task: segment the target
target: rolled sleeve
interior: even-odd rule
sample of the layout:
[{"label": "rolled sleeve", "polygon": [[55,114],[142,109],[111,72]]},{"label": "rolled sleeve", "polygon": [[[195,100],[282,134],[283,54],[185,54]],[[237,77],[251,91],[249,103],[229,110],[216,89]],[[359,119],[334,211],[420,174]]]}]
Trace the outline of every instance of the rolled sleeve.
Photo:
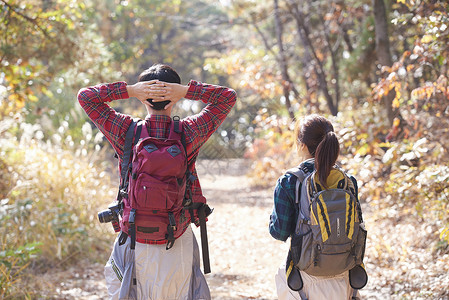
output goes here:
[{"label": "rolled sleeve", "polygon": [[132,121],[131,116],[117,112],[111,107],[107,103],[115,100],[128,99],[129,95],[127,91],[127,86],[126,82],[115,82],[117,83],[101,84],[91,87],[87,87],[80,90],[77,97],[79,103],[90,119],[94,122],[97,127],[105,136],[113,147],[117,154],[122,155],[125,136],[127,130]]},{"label": "rolled sleeve", "polygon": [[196,155],[200,148],[218,128],[222,123],[235,104],[237,99],[236,92],[231,88],[203,83],[192,80],[189,83],[189,88],[185,98],[187,99],[200,101],[207,104],[201,111],[200,113],[185,118],[184,120],[187,144],[192,146],[191,147],[187,147],[188,153],[193,153]]},{"label": "rolled sleeve", "polygon": [[285,241],[294,233],[296,222],[297,211],[295,203],[295,188],[296,178],[287,174],[278,179],[274,193],[274,205],[272,213],[270,217],[269,230],[272,237],[278,240]]}]

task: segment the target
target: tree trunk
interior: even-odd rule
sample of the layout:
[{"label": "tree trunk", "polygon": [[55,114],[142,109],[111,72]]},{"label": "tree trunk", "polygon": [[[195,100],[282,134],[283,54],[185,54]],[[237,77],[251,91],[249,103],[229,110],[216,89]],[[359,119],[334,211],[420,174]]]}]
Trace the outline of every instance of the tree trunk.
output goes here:
[{"label": "tree trunk", "polygon": [[292,109],[291,104],[289,97],[291,88],[291,80],[288,73],[288,66],[286,56],[284,51],[284,47],[282,39],[283,32],[282,23],[280,19],[279,12],[279,7],[278,0],[274,0],[275,18],[276,35],[277,43],[279,50],[279,57],[278,61],[280,65],[281,72],[282,78],[282,83],[283,91],[285,99],[285,104],[287,108],[289,115],[292,120],[294,119],[294,113]]},{"label": "tree trunk", "polygon": [[[390,49],[389,37],[388,28],[388,19],[385,5],[384,0],[372,0],[373,12],[374,12],[375,28],[376,50],[378,62],[383,66],[392,66],[392,59]],[[383,98],[383,102],[386,110],[388,119],[391,125],[393,121],[397,112],[393,110],[392,103],[395,96],[395,92],[391,90],[388,95]]]},{"label": "tree trunk", "polygon": [[318,80],[318,84],[326,100],[329,109],[332,115],[336,116],[338,112],[338,107],[335,105],[334,100],[330,94],[325,71],[323,64],[318,57],[317,53],[313,44],[309,37],[310,33],[308,26],[304,23],[305,15],[298,7],[299,4],[292,4],[292,13],[296,21],[298,34],[303,42],[303,44],[307,50],[311,54],[313,58],[313,62],[315,63],[314,70]]},{"label": "tree trunk", "polygon": [[[332,69],[332,71],[335,82],[334,84],[335,98],[334,102],[336,111],[338,112],[338,107],[340,100],[340,82],[338,66],[338,59],[334,49],[333,48],[330,38],[329,33],[329,28],[326,23],[327,22],[322,22],[324,33],[325,40],[330,54]],[[322,21],[325,17],[321,17]]]}]

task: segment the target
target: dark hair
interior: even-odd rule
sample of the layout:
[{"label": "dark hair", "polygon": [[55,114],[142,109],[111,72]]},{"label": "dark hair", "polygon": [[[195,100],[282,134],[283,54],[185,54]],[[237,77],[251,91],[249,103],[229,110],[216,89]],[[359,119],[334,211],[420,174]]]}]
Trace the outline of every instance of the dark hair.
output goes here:
[{"label": "dark hair", "polygon": [[[155,64],[149,68],[141,73],[138,78],[139,82],[145,81],[158,80],[165,82],[181,84],[181,79],[177,72],[171,67],[167,65],[163,64]],[[170,100],[168,100],[157,102],[153,102],[153,99],[148,98],[147,101],[153,105],[152,109],[159,110],[163,110],[168,103],[170,103]]]},{"label": "dark hair", "polygon": [[334,166],[339,155],[340,147],[338,139],[334,131],[333,126],[330,121],[323,117],[318,115],[309,115],[300,122],[296,122],[295,134],[297,137],[297,142],[305,144],[309,152],[315,159],[315,167],[317,171],[320,184],[326,188],[327,188],[327,179],[333,166]]}]

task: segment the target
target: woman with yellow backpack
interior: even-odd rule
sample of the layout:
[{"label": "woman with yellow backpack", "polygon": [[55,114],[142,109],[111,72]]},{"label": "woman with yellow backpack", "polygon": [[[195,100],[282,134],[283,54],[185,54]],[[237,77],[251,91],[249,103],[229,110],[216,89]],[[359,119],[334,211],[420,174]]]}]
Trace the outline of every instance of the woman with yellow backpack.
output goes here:
[{"label": "woman with yellow backpack", "polygon": [[281,267],[276,277],[277,292],[279,300],[296,299],[325,300],[359,299],[358,289],[363,288],[367,282],[367,276],[363,264],[363,259],[367,233],[364,227],[361,208],[358,199],[357,183],[354,177],[348,175],[335,164],[340,152],[339,142],[331,122],[322,116],[311,115],[296,123],[295,133],[298,153],[303,160],[299,166],[291,169],[278,179],[274,194],[274,207],[270,219],[269,231],[273,238],[284,241],[291,237],[291,244],[285,268]]}]

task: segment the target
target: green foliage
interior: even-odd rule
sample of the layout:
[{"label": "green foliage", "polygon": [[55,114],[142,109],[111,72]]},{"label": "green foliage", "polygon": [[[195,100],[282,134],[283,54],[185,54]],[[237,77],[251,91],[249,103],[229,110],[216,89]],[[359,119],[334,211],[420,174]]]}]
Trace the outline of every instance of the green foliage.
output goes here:
[{"label": "green foliage", "polygon": [[[98,211],[106,208],[108,203],[114,199],[115,188],[111,184],[111,177],[104,171],[93,164],[100,153],[86,150],[90,147],[85,142],[77,146],[70,144],[66,136],[67,147],[59,134],[54,134],[53,141],[43,141],[40,126],[23,123],[19,120],[6,119],[0,122],[2,130],[0,135],[1,145],[1,171],[2,183],[1,188],[0,233],[2,244],[1,254],[3,265],[1,271],[7,275],[2,286],[5,295],[18,293],[24,284],[20,280],[25,268],[33,268],[28,274],[37,274],[52,268],[69,264],[81,257],[89,257],[93,260],[98,259],[97,251],[108,249],[107,241],[112,239],[111,235],[105,234],[108,227],[100,225],[96,217]],[[88,123],[85,130],[86,137],[92,130]],[[25,282],[31,280],[28,275]]]},{"label": "green foliage", "polygon": [[81,56],[76,39],[81,16],[78,10],[82,5],[73,0],[62,0],[51,2],[39,3],[28,1],[2,1],[0,3],[0,30],[3,34],[0,43],[0,62],[2,79],[0,83],[3,89],[8,93],[7,97],[0,97],[0,117],[23,107],[27,101],[34,102],[38,100],[38,94],[46,92],[46,88],[54,75],[76,61]]},{"label": "green foliage", "polygon": [[[322,63],[331,99],[340,94],[340,113],[331,119],[341,140],[341,164],[359,179],[362,199],[377,209],[397,207],[438,228],[438,235],[443,242],[449,242],[449,158],[448,79],[449,35],[448,20],[449,4],[445,1],[405,0],[389,1],[391,53],[395,64],[379,69],[376,64],[373,20],[370,0],[326,1],[278,1],[284,49],[278,47],[272,1],[220,1],[204,0],[182,1],[141,0],[135,1],[105,0],[76,1],[72,0],[38,1],[0,0],[0,186],[0,298],[31,298],[34,292],[28,290],[29,274],[38,274],[48,269],[68,266],[81,256],[97,257],[105,249],[106,231],[112,232],[109,225],[98,225],[95,212],[105,208],[115,195],[116,187],[112,185],[108,169],[98,163],[107,150],[101,134],[88,123],[84,113],[76,103],[76,92],[83,86],[119,80],[134,82],[139,72],[156,62],[169,63],[178,70],[185,84],[190,78],[230,86],[238,90],[239,99],[233,112],[204,147],[201,157],[216,158],[216,152],[226,153],[225,157],[238,157],[246,146],[245,158],[254,160],[251,176],[256,184],[271,186],[284,171],[301,161],[294,148],[293,123],[288,116],[284,87],[288,87],[292,108],[297,118],[312,112],[327,114],[328,110],[316,70],[318,62]],[[317,59],[312,58],[311,50],[300,38],[292,4],[300,4]],[[391,129],[379,100],[394,91],[393,106],[399,113]],[[291,81],[283,79],[279,57],[283,49]],[[144,116],[138,101],[134,107],[118,108],[136,116]],[[180,115],[200,111],[180,103]]]},{"label": "green foliage", "polygon": [[[228,55],[207,61],[206,67],[230,76],[234,86],[245,91],[251,91],[249,103],[267,108],[274,105],[281,106],[289,106],[285,98],[288,97],[291,103],[291,111],[296,112],[301,107],[310,112],[328,112],[328,101],[333,101],[336,106],[345,107],[348,100],[366,98],[369,94],[367,86],[371,84],[375,70],[374,33],[372,18],[366,9],[371,2],[358,0],[341,2],[317,1],[313,3],[298,1],[279,1],[279,20],[281,24],[283,49],[279,49],[275,20],[273,14],[273,1],[233,1],[228,13],[236,25],[233,29],[234,37]],[[303,20],[308,30],[306,35],[303,28],[299,26],[297,20]],[[304,37],[308,37],[310,45],[306,43]],[[299,7],[299,13],[294,9]],[[286,59],[283,63],[282,55]],[[288,89],[288,96],[284,94]],[[324,74],[321,79],[319,74]]]},{"label": "green foliage", "polygon": [[[6,240],[1,240],[0,257],[0,297],[3,299],[13,299],[19,296],[28,296],[27,291],[13,291],[13,286],[20,282],[22,275],[21,273],[27,268],[30,262],[36,255],[40,253],[40,249],[41,243],[31,243],[14,248],[13,249],[14,243],[7,243]],[[4,239],[3,235],[2,239]]]},{"label": "green foliage", "polygon": [[226,17],[214,2],[201,0],[189,1],[172,0],[168,1],[142,0],[138,1],[124,1],[110,0],[101,2],[103,13],[95,16],[98,28],[105,40],[108,50],[113,56],[113,60],[117,69],[121,69],[126,79],[135,81],[139,73],[155,63],[166,63],[172,65],[180,74],[184,80],[191,78],[192,74],[201,78],[204,72],[202,68],[205,57],[217,55],[221,49],[221,45],[213,41],[210,37],[220,35],[221,29],[219,25],[228,23]]},{"label": "green foliage", "polygon": [[[410,204],[415,204],[417,213],[424,218],[435,219],[440,229],[440,238],[449,242],[448,234],[449,220],[447,216],[449,205],[447,180],[448,168],[448,117],[447,102],[449,98],[448,78],[449,30],[447,23],[449,19],[449,3],[440,1],[433,2],[423,1],[398,1],[402,6],[397,7],[398,11],[406,5],[408,12],[401,14],[397,13],[393,23],[409,32],[413,33],[413,45],[412,50],[403,52],[401,58],[396,61],[391,68],[384,68],[385,76],[373,89],[373,98],[377,99],[394,91],[393,107],[397,109],[399,114],[386,138],[393,143],[386,145],[388,149],[383,157],[382,162],[385,168],[390,168],[390,180],[397,184],[387,183],[386,190],[393,198],[398,197]],[[410,27],[409,23],[416,24]]]},{"label": "green foliage", "polygon": [[[361,199],[378,211],[394,206],[407,213],[415,214],[424,222],[437,226],[440,238],[448,242],[449,222],[449,169],[447,148],[445,141],[449,139],[446,121],[439,119],[439,123],[433,122],[428,132],[438,132],[439,139],[434,139],[432,134],[410,136],[406,139],[385,142],[384,137],[391,130],[382,114],[382,108],[377,104],[366,103],[363,108],[353,109],[330,118],[340,139],[341,153],[339,164],[356,177],[359,183]],[[293,124],[286,118],[279,118],[264,111],[255,119],[258,125],[256,131],[259,136],[246,153],[246,157],[254,161],[250,175],[255,184],[270,186],[289,168],[298,164],[302,160],[294,150]],[[427,115],[425,111],[417,115]],[[296,118],[302,118],[299,113]]]},{"label": "green foliage", "polygon": [[[224,29],[230,26],[227,16],[222,11],[221,6],[212,1],[197,0],[193,1],[158,1],[154,0],[126,1],[111,0],[105,1],[94,0],[81,3],[73,0],[60,0],[51,2],[15,1],[1,1],[0,28],[6,34],[0,41],[0,117],[7,116],[20,111],[26,116],[26,122],[42,124],[45,139],[51,137],[55,130],[68,123],[70,134],[75,142],[80,141],[79,130],[87,118],[76,104],[76,94],[81,87],[95,84],[122,80],[132,83],[136,81],[139,73],[154,63],[161,62],[170,64],[176,68],[186,84],[191,77],[200,81],[216,82],[223,85],[228,84],[226,77],[207,71],[203,66],[206,59],[220,56],[224,48],[221,39],[216,39]],[[141,103],[129,101],[130,105],[120,110],[129,114],[139,112],[143,115]],[[27,35],[16,34],[25,31]]]}]

